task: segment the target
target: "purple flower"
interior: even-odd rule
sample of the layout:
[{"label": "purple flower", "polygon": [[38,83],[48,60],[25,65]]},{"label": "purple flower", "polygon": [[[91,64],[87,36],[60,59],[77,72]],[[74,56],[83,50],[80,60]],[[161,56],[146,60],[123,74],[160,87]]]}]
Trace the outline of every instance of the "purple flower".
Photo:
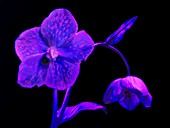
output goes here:
[{"label": "purple flower", "polygon": [[60,90],[64,90],[73,85],[77,78],[79,73],[80,68],[80,64],[82,60],[86,60],[93,50],[94,43],[92,39],[86,32],[82,30],[77,33],[78,29],[78,26],[76,21],[70,12],[66,9],[56,9],[42,22],[41,27],[35,27],[25,31],[19,35],[15,42],[16,53],[22,62],[19,67],[18,82],[22,87],[31,88],[36,85],[39,86],[46,84],[48,87],[53,88]]},{"label": "purple flower", "polygon": [[124,78],[120,78],[112,82],[105,93],[103,100],[105,104],[107,104],[118,101],[120,105],[121,105],[128,110],[134,110],[136,107],[140,102],[141,101],[144,106],[147,107],[151,107],[152,97],[148,91],[148,90],[144,82],[140,79],[134,76],[128,76]]}]

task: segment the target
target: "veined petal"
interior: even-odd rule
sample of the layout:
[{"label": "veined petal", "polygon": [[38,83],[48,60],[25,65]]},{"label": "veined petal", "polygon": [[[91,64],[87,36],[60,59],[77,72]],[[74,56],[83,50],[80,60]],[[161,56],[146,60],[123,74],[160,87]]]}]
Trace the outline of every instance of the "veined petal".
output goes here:
[{"label": "veined petal", "polygon": [[120,82],[121,78],[114,80],[109,86],[105,93],[103,98],[103,102],[106,104],[109,104],[115,102],[121,97],[122,91],[123,91],[121,85],[120,87]]},{"label": "veined petal", "polygon": [[20,34],[18,38],[16,39],[15,43],[15,47],[16,53],[20,59],[21,61],[25,58],[32,55],[39,54],[46,52],[47,48],[48,48],[47,46],[41,38],[39,34],[40,28],[41,27],[34,27],[36,28],[32,28],[27,30]]},{"label": "veined petal", "polygon": [[23,87],[27,88],[31,88],[36,85],[40,86],[44,84],[44,81],[46,77],[48,66],[48,64],[43,64],[41,61],[43,60],[44,54],[41,54],[37,55],[31,56],[23,60],[19,67],[18,80],[18,84],[19,84]]},{"label": "veined petal", "polygon": [[124,96],[122,96],[119,100],[119,104],[125,108],[125,109],[130,110],[134,110],[136,107],[140,102],[140,101],[137,95],[133,93],[124,92]]},{"label": "veined petal", "polygon": [[65,43],[72,35],[76,34],[77,30],[78,30],[78,26],[76,21],[71,13],[66,9],[57,9],[53,11],[52,11],[48,17],[42,22],[41,27],[41,32],[43,36],[47,41],[49,46],[51,47],[52,46],[58,47]]},{"label": "veined petal", "polygon": [[134,76],[126,76],[128,77],[122,78],[120,86],[121,85],[124,89],[128,89],[126,90],[136,93],[142,94],[142,96],[144,96],[148,94],[148,90],[145,84],[141,79]]},{"label": "veined petal", "polygon": [[86,60],[89,55],[90,55],[94,48],[94,42],[90,36],[83,30],[79,32],[76,35],[70,39],[68,43],[67,43],[62,47],[58,49],[59,51],[59,55],[60,53],[62,57],[65,57],[73,61],[74,62],[81,62],[82,60]]},{"label": "veined petal", "polygon": [[49,66],[48,73],[46,80],[46,85],[49,87],[54,88],[60,90],[64,90],[73,85],[75,82],[78,76],[80,68],[80,64],[78,63],[74,63],[74,64],[70,62],[69,62],[61,57],[58,57],[55,62],[51,62]]}]

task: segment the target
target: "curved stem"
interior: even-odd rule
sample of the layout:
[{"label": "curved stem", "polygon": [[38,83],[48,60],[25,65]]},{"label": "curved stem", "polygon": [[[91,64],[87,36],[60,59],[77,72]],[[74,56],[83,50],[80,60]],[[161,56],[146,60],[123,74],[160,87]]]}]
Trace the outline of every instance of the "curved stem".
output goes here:
[{"label": "curved stem", "polygon": [[61,108],[60,113],[58,117],[59,121],[60,123],[60,121],[63,117],[64,113],[68,103],[69,98],[71,93],[72,87],[68,88],[65,94],[64,100]]},{"label": "curved stem", "polygon": [[125,64],[127,71],[127,76],[130,76],[130,67],[126,59],[122,53],[117,49],[114,47],[110,45],[105,44],[101,42],[99,43],[97,43],[93,46],[96,46],[100,45],[110,49],[117,53],[122,59]]},{"label": "curved stem", "polygon": [[53,98],[53,112],[52,119],[51,128],[58,128],[57,117],[58,104],[58,100],[57,89],[54,89]]}]

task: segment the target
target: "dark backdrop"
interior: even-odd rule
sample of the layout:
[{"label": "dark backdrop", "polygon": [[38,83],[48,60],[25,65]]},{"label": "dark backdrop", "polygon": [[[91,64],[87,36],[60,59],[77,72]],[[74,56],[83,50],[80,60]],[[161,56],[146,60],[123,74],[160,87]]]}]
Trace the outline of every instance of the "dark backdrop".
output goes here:
[{"label": "dark backdrop", "polygon": [[[20,61],[15,53],[14,42],[21,32],[27,29],[40,25],[44,18],[48,16],[50,12],[57,8],[66,8],[71,11],[77,21],[80,30],[84,29],[88,33],[89,33],[95,42],[103,41],[125,21],[130,18],[136,15],[139,16],[137,20],[130,30],[127,31],[123,39],[120,43],[115,45],[124,55],[128,60],[131,70],[131,75],[134,75],[142,79],[146,84],[153,97],[152,107],[148,110],[141,104],[133,111],[128,111],[123,108],[117,103],[106,105],[102,102],[103,95],[108,86],[113,80],[126,75],[126,68],[120,57],[115,53],[110,50],[100,47],[96,47],[93,53],[89,57],[86,62],[81,62],[81,67],[80,74],[75,84],[69,101],[69,105],[74,105],[84,101],[90,101],[98,103],[105,106],[108,110],[108,115],[105,115],[101,110],[93,111],[85,111],[77,115],[75,118],[68,122],[60,125],[60,128],[103,128],[120,127],[124,126],[128,127],[145,126],[163,124],[160,120],[162,117],[162,112],[160,96],[161,96],[159,86],[162,84],[159,76],[161,71],[158,64],[160,60],[158,50],[159,47],[157,43],[152,40],[157,37],[151,35],[154,31],[153,19],[157,16],[157,8],[159,4],[140,1],[135,2],[113,1],[106,0],[102,1],[82,0],[49,0],[45,1],[39,0],[0,0],[0,54],[1,72],[0,99],[0,114],[1,118],[0,123],[0,128],[10,128],[14,127],[19,128],[49,128],[50,126],[52,114],[52,89],[43,86],[39,88],[35,87],[31,89],[22,88],[17,83],[17,74]],[[64,95],[64,92],[59,92],[59,97],[60,105]]]}]

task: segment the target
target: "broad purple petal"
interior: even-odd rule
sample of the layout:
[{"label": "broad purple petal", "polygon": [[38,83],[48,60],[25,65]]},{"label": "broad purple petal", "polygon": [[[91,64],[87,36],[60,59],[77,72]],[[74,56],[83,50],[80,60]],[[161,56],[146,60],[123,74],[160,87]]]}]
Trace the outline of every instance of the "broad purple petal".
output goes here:
[{"label": "broad purple petal", "polygon": [[40,86],[44,84],[44,81],[46,77],[48,66],[48,64],[44,64],[42,63],[42,59],[44,56],[44,54],[40,54],[38,55],[32,56],[27,58],[23,60],[19,67],[18,80],[18,84],[19,84],[23,87],[27,88],[31,88],[36,85]]},{"label": "broad purple petal", "polygon": [[[96,110],[100,109],[104,111],[106,113],[107,113],[106,108],[98,104],[91,102],[83,102],[75,106],[69,107],[67,107],[64,113],[64,115],[62,121],[60,123],[69,121],[70,120],[76,116],[76,115],[85,110]],[[60,111],[59,109],[58,114],[59,116]]]},{"label": "broad purple petal", "polygon": [[15,47],[16,53],[20,59],[21,61],[25,58],[29,56],[42,53],[46,52],[47,48],[47,46],[41,38],[39,34],[40,28],[38,27],[34,27],[36,28],[29,29],[20,34],[18,38],[16,39],[15,43]]},{"label": "broad purple petal", "polygon": [[75,82],[78,76],[80,68],[80,64],[78,63],[74,63],[74,64],[66,60],[61,57],[58,57],[55,62],[51,62],[49,65],[48,74],[46,80],[46,85],[51,88],[54,88],[60,90],[64,90],[73,85]]},{"label": "broad purple petal", "polygon": [[72,37],[72,39],[66,44],[61,48],[57,49],[59,50],[59,55],[60,53],[62,57],[65,57],[73,61],[74,62],[81,62],[81,60],[86,60],[89,55],[90,55],[94,48],[94,42],[90,36],[84,31],[83,30],[79,32],[75,35],[77,36]]},{"label": "broad purple petal", "polygon": [[109,104],[115,102],[121,97],[122,91],[123,91],[121,85],[120,87],[120,82],[121,78],[120,78],[116,80],[111,83],[105,93],[103,98],[103,102],[106,104]]},{"label": "broad purple petal", "polygon": [[76,34],[77,30],[78,30],[78,26],[76,21],[71,13],[66,9],[57,9],[53,11],[52,11],[48,17],[42,22],[41,27],[41,32],[43,36],[46,40],[48,42],[49,46],[53,46],[58,47],[65,43],[72,35]]},{"label": "broad purple petal", "polygon": [[152,99],[152,97],[150,93],[147,93],[149,94],[141,97],[140,98],[140,99],[142,103],[145,107],[151,107]]},{"label": "broad purple petal", "polygon": [[137,18],[137,16],[136,16],[132,18],[123,23],[119,28],[120,29],[118,29],[106,39],[105,43],[110,44],[112,45],[117,43],[121,41],[123,37],[125,32],[129,29],[130,29],[130,28],[134,23]]},{"label": "broad purple petal", "polygon": [[123,95],[119,100],[119,104],[123,106],[125,109],[130,110],[134,110],[136,107],[140,102],[140,101],[137,95],[133,93],[130,93],[125,91],[124,93],[124,97]]},{"label": "broad purple petal", "polygon": [[121,83],[120,85],[125,89],[127,89],[127,91],[131,91],[130,92],[142,94],[142,96],[144,96],[148,94],[148,90],[145,84],[141,79],[134,76],[128,76],[124,78],[122,78]]}]

